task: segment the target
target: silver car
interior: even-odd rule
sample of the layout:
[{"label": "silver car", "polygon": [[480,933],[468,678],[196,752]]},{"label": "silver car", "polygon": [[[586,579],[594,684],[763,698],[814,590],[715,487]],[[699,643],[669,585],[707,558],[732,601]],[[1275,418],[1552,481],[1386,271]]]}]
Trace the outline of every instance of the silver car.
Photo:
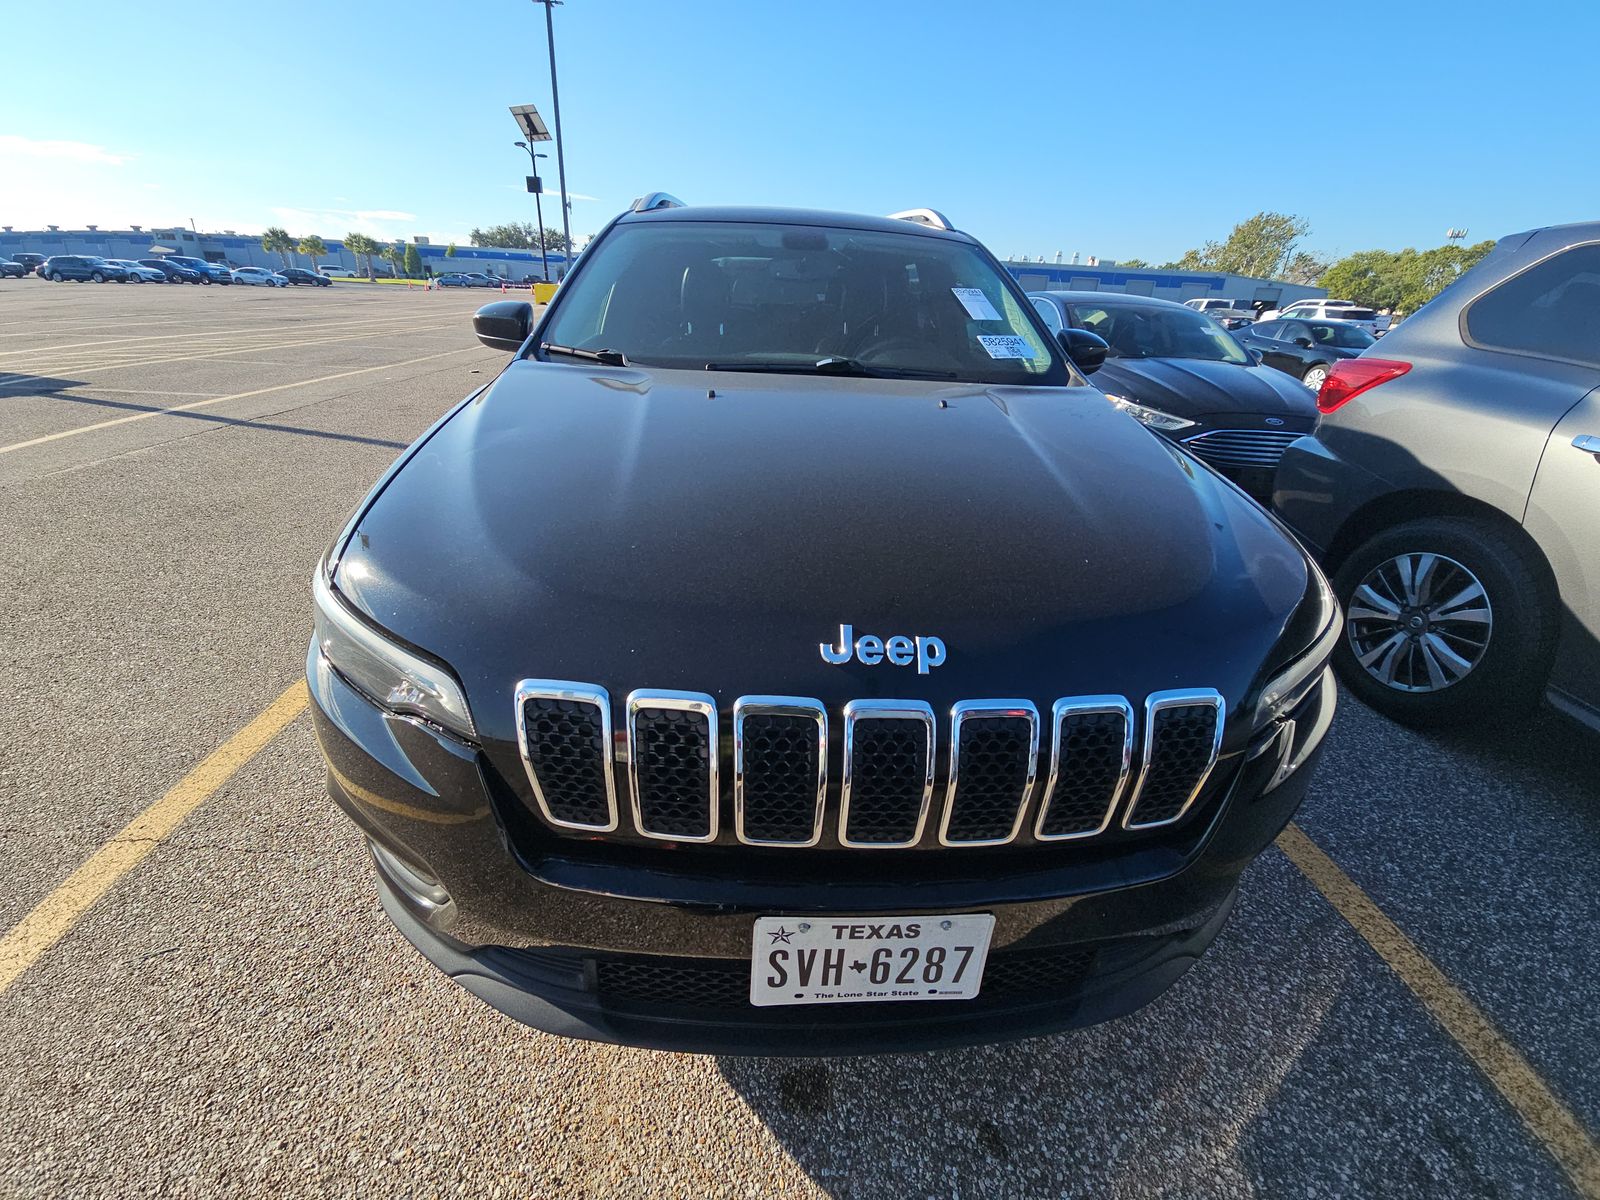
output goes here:
[{"label": "silver car", "polygon": [[1344,682],[1367,703],[1410,724],[1438,724],[1505,713],[1545,695],[1557,708],[1600,730],[1600,222],[1541,229],[1504,238],[1484,261],[1364,354],[1335,364],[1319,393],[1316,432],[1287,448],[1276,479],[1274,507],[1325,558],[1347,617],[1345,637],[1334,661]]}]

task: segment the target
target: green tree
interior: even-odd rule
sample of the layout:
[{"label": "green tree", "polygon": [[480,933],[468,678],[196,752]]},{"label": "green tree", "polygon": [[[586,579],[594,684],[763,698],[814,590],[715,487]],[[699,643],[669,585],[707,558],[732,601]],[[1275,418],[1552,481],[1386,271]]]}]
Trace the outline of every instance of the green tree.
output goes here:
[{"label": "green tree", "polygon": [[452,242],[447,245],[445,252],[445,258],[452,258],[456,257],[457,251],[456,243]]},{"label": "green tree", "polygon": [[358,270],[362,269],[361,265],[364,257],[366,264],[365,269],[369,278],[374,276],[373,257],[379,250],[378,244],[368,235],[353,232],[346,235],[344,239],[344,247],[355,257]]},{"label": "green tree", "polygon": [[1118,268],[1136,269],[1147,269],[1150,265],[1147,261],[1135,258],[1136,259],[1118,260],[1117,265]]},{"label": "green tree", "polygon": [[1295,264],[1303,272],[1317,261],[1298,251],[1299,242],[1309,233],[1309,223],[1300,218],[1280,213],[1263,211],[1237,224],[1223,242],[1209,241],[1199,248],[1187,251],[1177,262],[1166,264],[1166,268],[1195,271],[1215,271],[1264,278],[1280,278]]},{"label": "green tree", "polygon": [[393,276],[398,277],[402,274],[404,259],[404,250],[400,244],[385,245],[379,256],[390,264]]},{"label": "green tree", "polygon": [[286,230],[280,227],[269,227],[262,236],[260,244],[265,251],[279,253],[285,267],[290,265],[290,253],[294,250],[296,243]]},{"label": "green tree", "polygon": [[1335,263],[1322,273],[1318,282],[1332,296],[1403,314],[1410,314],[1432,299],[1493,249],[1493,241],[1484,241],[1471,246],[1449,244],[1424,251],[1408,248],[1397,251],[1371,250],[1356,252]]},{"label": "green tree", "polygon": [[407,244],[404,255],[404,272],[409,277],[420,277],[423,273],[422,261],[419,250],[415,244]]},{"label": "green tree", "polygon": [[[538,249],[539,243],[539,228],[531,222],[512,222],[483,228],[472,228],[470,238],[473,246],[524,249]],[[545,245],[549,251],[566,252],[567,240],[560,230],[547,227],[544,232]]]},{"label": "green tree", "polygon": [[314,233],[301,239],[296,250],[310,260],[313,271],[317,269],[317,259],[328,254],[327,247],[322,238]]}]

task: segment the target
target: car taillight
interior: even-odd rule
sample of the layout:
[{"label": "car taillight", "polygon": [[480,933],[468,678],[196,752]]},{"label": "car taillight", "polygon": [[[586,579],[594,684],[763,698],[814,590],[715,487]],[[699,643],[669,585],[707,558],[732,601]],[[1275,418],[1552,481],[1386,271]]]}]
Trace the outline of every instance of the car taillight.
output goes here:
[{"label": "car taillight", "polygon": [[1361,357],[1341,361],[1333,365],[1320,388],[1316,402],[1318,410],[1325,414],[1333,412],[1363,392],[1404,375],[1412,368],[1410,362]]}]

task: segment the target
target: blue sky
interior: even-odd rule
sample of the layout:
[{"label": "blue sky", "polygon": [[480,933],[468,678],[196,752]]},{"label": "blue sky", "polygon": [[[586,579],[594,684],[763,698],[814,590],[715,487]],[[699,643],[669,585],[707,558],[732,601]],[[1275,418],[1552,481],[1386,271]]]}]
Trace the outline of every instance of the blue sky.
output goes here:
[{"label": "blue sky", "polygon": [[[1600,4],[1374,3],[1287,6],[1126,0],[876,3],[871,0],[569,0],[555,12],[574,233],[592,233],[639,192],[662,188],[693,202],[779,203],[875,212],[925,204],[940,208],[1002,255],[1072,253],[1164,261],[1264,207],[1307,217],[1311,247],[1332,255],[1374,246],[1437,245],[1450,225],[1469,227],[1473,241],[1540,224],[1600,217],[1600,134],[1592,82]],[[0,85],[0,224],[198,224],[253,232],[272,222],[303,232],[463,239],[471,226],[533,216],[508,105],[533,101],[551,118],[542,8],[526,0],[450,4],[417,0],[260,0],[252,5],[195,0],[96,0],[70,5],[8,4]]]}]

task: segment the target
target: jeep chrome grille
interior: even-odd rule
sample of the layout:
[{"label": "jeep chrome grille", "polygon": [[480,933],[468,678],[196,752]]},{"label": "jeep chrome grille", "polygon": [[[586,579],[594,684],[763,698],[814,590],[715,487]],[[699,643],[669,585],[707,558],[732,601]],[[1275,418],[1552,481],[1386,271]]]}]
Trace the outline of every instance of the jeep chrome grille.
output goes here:
[{"label": "jeep chrome grille", "polygon": [[1195,454],[1215,466],[1247,467],[1251,466],[1272,467],[1278,464],[1289,444],[1305,435],[1296,431],[1245,429],[1215,429],[1185,439],[1184,445]]},{"label": "jeep chrome grille", "polygon": [[[960,701],[950,709],[947,750],[934,710],[922,701],[855,700],[844,706],[841,736],[830,768],[830,717],[822,702],[807,697],[745,696],[733,704],[732,787],[733,839],[748,845],[798,848],[820,846],[831,831],[838,845],[858,849],[902,849],[922,844],[933,822],[938,843],[951,847],[1004,845],[1016,841],[1025,826],[1040,843],[1097,837],[1121,815],[1121,829],[1138,831],[1174,825],[1194,806],[1219,758],[1225,710],[1221,695],[1209,689],[1156,692],[1146,699],[1140,721],[1128,701],[1118,696],[1069,697],[1054,702],[1046,729],[1034,704],[1025,700]],[[719,827],[723,801],[717,704],[709,694],[637,689],[626,700],[626,774],[632,830],[646,837],[676,842],[730,841]],[[524,680],[516,689],[519,749],[538,809],[549,825],[588,832],[614,832],[621,822],[611,757],[623,760],[623,748],[613,742],[611,701],[605,689],[568,681]],[[934,819],[936,754],[948,752],[948,774]],[[841,771],[830,810],[830,771]]]}]

